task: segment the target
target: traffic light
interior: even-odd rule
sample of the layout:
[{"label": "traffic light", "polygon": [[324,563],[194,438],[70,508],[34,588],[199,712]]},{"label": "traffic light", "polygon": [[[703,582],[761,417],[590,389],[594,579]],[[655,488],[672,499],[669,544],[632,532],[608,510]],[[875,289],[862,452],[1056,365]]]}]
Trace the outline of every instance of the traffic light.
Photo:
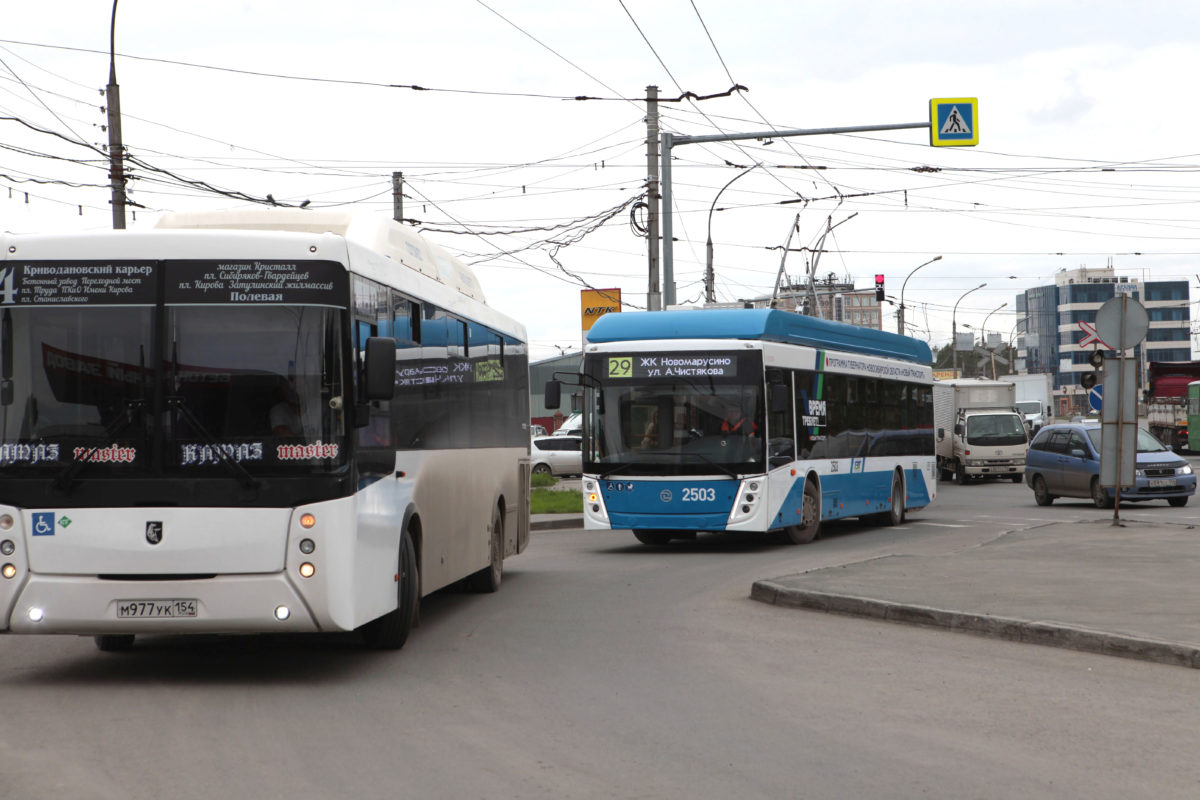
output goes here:
[{"label": "traffic light", "polygon": [[885,298],[884,285],[884,274],[875,274],[875,299],[879,302],[883,302]]},{"label": "traffic light", "polygon": [[1095,386],[1097,382],[1097,374],[1094,372],[1086,372],[1081,374],[1080,381],[1082,388],[1089,390]]}]

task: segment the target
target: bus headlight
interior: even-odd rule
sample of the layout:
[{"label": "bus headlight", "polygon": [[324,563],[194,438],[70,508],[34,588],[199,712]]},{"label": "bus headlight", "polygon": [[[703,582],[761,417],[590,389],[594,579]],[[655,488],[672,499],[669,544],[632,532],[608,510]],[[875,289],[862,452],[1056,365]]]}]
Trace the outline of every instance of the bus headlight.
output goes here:
[{"label": "bus headlight", "polygon": [[17,569],[15,565],[10,563],[6,563],[0,569],[0,574],[2,574],[5,579],[12,579],[17,573]]},{"label": "bus headlight", "polygon": [[7,556],[12,555],[15,551],[15,545],[12,540],[4,539],[0,544],[0,554]]},{"label": "bus headlight", "polygon": [[30,621],[37,623],[41,621],[44,617],[44,610],[39,607],[30,607],[27,612],[27,616]]},{"label": "bus headlight", "polygon": [[0,515],[0,530],[11,530],[14,524],[14,520],[12,516],[8,514]]},{"label": "bus headlight", "polygon": [[299,568],[299,574],[305,578],[311,578],[315,573],[315,566],[309,562],[303,562]]}]

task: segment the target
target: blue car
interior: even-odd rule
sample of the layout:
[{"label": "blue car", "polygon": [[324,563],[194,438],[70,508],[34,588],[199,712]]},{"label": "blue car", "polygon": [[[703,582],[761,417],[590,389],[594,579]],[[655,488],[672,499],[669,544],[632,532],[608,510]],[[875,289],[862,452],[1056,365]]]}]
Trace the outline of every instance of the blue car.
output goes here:
[{"label": "blue car", "polygon": [[[1040,430],[1029,446],[1025,469],[1025,480],[1034,492],[1035,501],[1042,506],[1050,505],[1057,497],[1090,497],[1097,508],[1112,508],[1116,492],[1110,488],[1102,488],[1099,481],[1101,425],[1095,422],[1046,425]],[[1196,491],[1196,477],[1187,461],[1164,446],[1148,432],[1139,428],[1137,432],[1136,475],[1134,488],[1122,488],[1121,502],[1166,499],[1171,506],[1182,507]]]}]

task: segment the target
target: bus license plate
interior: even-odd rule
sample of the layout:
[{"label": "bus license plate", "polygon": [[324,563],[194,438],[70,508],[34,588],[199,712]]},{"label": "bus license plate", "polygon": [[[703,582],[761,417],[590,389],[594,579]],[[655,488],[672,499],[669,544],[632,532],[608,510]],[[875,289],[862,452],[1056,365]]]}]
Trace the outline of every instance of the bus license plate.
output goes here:
[{"label": "bus license plate", "polygon": [[1162,479],[1149,479],[1149,486],[1152,488],[1164,488],[1173,487],[1177,486],[1175,478],[1166,478]]},{"label": "bus license plate", "polygon": [[168,600],[156,599],[154,600],[125,600],[117,602],[117,618],[162,618],[197,617],[197,599],[174,599]]}]

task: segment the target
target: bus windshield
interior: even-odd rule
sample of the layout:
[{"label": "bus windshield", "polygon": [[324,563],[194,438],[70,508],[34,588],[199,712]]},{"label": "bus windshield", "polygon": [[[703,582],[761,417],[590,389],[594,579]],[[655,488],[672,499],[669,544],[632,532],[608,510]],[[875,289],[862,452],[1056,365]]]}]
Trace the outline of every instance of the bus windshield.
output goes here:
[{"label": "bus windshield", "polygon": [[[597,379],[598,387],[585,394],[592,408],[584,415],[593,421],[585,454],[585,472],[601,475],[724,474],[733,475],[766,471],[762,365],[759,353],[674,353],[589,357],[584,370]],[[613,364],[631,364],[627,372]]]},{"label": "bus windshield", "polygon": [[[3,390],[0,400],[0,475],[55,475],[72,463],[86,462],[74,470],[80,480],[98,476],[169,474],[188,476],[223,474],[233,462],[250,472],[297,472],[332,466],[344,461],[343,368],[338,336],[344,312],[328,307],[277,305],[211,305],[168,306],[160,318],[152,305],[13,308],[2,311]],[[156,318],[165,320],[163,336],[155,336]]]}]

